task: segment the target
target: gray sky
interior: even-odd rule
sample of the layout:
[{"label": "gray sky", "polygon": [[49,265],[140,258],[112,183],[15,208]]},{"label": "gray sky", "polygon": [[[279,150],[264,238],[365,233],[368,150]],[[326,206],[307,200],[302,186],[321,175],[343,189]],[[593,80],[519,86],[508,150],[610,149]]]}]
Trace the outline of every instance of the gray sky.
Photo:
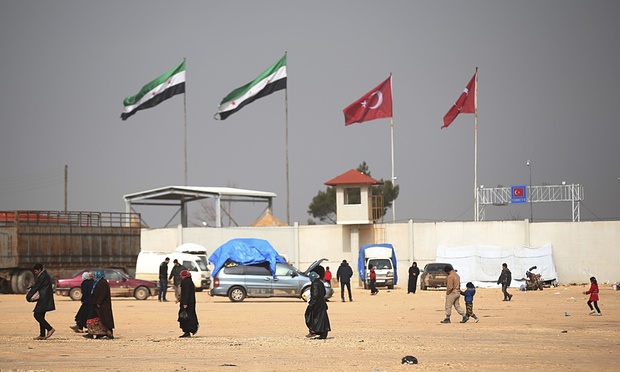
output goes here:
[{"label": "gray sky", "polygon": [[[620,127],[615,110],[620,100],[619,1],[237,1],[4,1],[0,8],[0,209],[64,209],[64,164],[69,165],[69,210],[124,211],[122,195],[184,182],[183,95],[176,96],[154,108],[139,112],[124,122],[119,119],[124,98],[187,58],[188,185],[202,186],[231,186],[277,193],[273,214],[286,221],[285,126],[285,94],[283,90],[253,103],[222,122],[212,119],[220,100],[232,90],[252,80],[287,51],[291,220],[306,224],[308,204],[328,180],[366,161],[374,178],[391,178],[389,118],[344,127],[343,109],[393,74],[396,176],[401,191],[396,203],[396,220],[443,221],[473,220],[474,115],[460,115],[449,128],[440,130],[443,117],[479,66],[479,104],[478,183],[487,186],[529,184],[528,158],[532,161],[532,185],[570,183],[584,184],[585,198],[581,213],[582,220],[603,220],[620,218],[620,145]],[[571,220],[571,203],[534,204],[534,221]],[[530,217],[528,205],[486,208],[487,220]],[[171,208],[140,207],[148,224],[162,227],[175,211]],[[260,216],[262,205],[237,207],[236,221],[245,226]]]}]

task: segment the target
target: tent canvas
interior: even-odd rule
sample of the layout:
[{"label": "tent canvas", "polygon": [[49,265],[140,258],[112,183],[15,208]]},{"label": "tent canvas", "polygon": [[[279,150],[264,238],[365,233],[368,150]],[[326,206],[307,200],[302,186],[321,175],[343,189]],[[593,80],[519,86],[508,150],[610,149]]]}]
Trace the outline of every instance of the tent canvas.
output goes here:
[{"label": "tent canvas", "polygon": [[502,263],[506,263],[512,274],[512,280],[511,287],[519,287],[525,279],[525,273],[531,266],[537,266],[535,272],[540,273],[542,280],[558,280],[555,266],[553,262],[552,245],[548,244],[541,247],[509,247],[478,245],[474,245],[455,247],[449,247],[441,244],[437,246],[436,257],[436,262],[444,262],[451,263],[458,272],[462,283],[472,282],[478,286],[495,286],[501,272]]},{"label": "tent canvas", "polygon": [[254,238],[239,238],[230,240],[219,247],[213,252],[209,258],[214,267],[212,273],[213,278],[228,260],[244,265],[248,265],[268,262],[272,276],[275,276],[276,262],[286,262],[267,240]]}]

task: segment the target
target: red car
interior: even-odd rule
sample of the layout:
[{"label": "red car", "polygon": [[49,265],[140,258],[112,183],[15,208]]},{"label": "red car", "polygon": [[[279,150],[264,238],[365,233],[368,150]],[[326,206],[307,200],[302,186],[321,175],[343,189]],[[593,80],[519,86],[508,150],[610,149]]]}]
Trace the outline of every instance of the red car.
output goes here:
[{"label": "red car", "polygon": [[56,284],[55,291],[57,295],[68,296],[73,300],[77,301],[81,299],[82,295],[81,291],[82,275],[85,272],[102,271],[104,274],[104,278],[108,280],[110,287],[111,297],[134,297],[138,300],[146,300],[149,296],[153,296],[157,295],[159,290],[156,283],[150,281],[131,278],[121,270],[112,268],[93,268],[81,270],[72,277],[64,279],[57,279]]}]

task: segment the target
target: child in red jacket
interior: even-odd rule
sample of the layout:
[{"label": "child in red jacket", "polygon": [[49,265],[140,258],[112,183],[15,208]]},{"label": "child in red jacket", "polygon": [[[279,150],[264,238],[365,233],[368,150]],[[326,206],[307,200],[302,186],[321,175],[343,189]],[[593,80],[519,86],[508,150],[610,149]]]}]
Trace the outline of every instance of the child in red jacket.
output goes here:
[{"label": "child in red jacket", "polygon": [[[589,290],[582,293],[590,295],[589,299],[587,303],[591,310],[589,315],[598,316],[602,315],[597,303],[599,299],[599,291],[596,278],[592,276],[590,279],[591,285]],[[592,302],[594,306],[593,309]],[[594,310],[595,307],[596,313]]]}]

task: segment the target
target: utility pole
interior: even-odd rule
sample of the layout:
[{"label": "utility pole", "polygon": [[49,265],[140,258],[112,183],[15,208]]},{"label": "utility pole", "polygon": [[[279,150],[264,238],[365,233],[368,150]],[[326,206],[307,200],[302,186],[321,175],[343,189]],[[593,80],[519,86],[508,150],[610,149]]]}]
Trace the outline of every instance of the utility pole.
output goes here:
[{"label": "utility pole", "polygon": [[64,211],[67,212],[68,210],[67,206],[68,202],[68,165],[65,165],[64,176]]}]

